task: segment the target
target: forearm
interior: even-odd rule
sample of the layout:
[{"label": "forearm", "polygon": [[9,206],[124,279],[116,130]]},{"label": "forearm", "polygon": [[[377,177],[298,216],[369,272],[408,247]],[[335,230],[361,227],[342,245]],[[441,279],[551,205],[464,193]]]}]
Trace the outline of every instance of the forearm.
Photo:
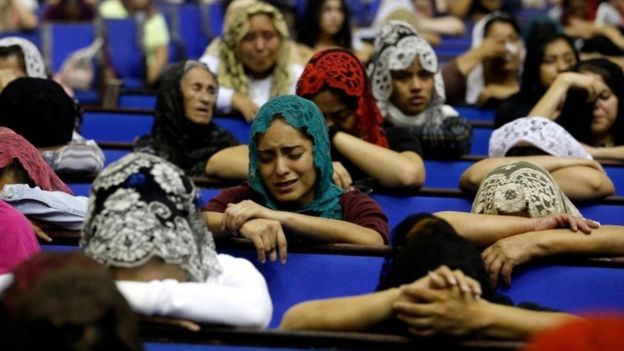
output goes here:
[{"label": "forearm", "polygon": [[553,120],[558,116],[559,107],[564,99],[569,89],[569,85],[561,79],[556,79],[551,86],[529,113],[529,116],[533,116],[544,117]]},{"label": "forearm", "polygon": [[593,229],[590,235],[584,235],[572,232],[566,229],[556,229],[534,232],[536,236],[536,246],[539,248],[537,256],[545,256],[565,254],[572,254],[602,256],[624,256],[624,226],[616,226],[604,225],[598,228]]},{"label": "forearm", "polygon": [[155,49],[154,58],[153,62],[149,63],[147,69],[147,82],[150,86],[156,83],[161,73],[164,69],[168,62],[168,50],[167,46],[160,46]]},{"label": "forearm", "polygon": [[206,163],[205,172],[207,176],[228,179],[242,180],[247,178],[248,174],[249,161],[248,156],[248,145],[239,145],[237,146],[229,147],[214,154]]},{"label": "forearm", "polygon": [[345,221],[319,217],[310,216],[291,212],[279,211],[274,211],[270,219],[277,220],[284,228],[297,235],[307,240],[331,243],[345,243],[367,245],[384,245],[384,240],[382,234],[372,229]]},{"label": "forearm", "polygon": [[395,288],[374,293],[358,296],[305,302],[294,306],[285,313],[279,328],[287,330],[316,330],[339,331],[365,331],[393,316],[392,304],[400,295],[399,289]]},{"label": "forearm", "polygon": [[617,160],[621,161],[624,160],[624,146],[615,146],[613,147],[596,147],[592,149],[591,153],[594,158],[599,159],[604,159]]},{"label": "forearm", "polygon": [[467,76],[477,65],[481,64],[484,59],[483,53],[481,51],[480,47],[471,48],[471,49],[465,53],[456,58],[456,62],[459,72],[465,76]]},{"label": "forearm", "polygon": [[513,216],[476,214],[467,212],[444,211],[435,213],[435,215],[445,220],[451,224],[458,234],[464,237],[477,246],[484,246],[489,245],[503,238],[532,231],[535,227],[536,219]]},{"label": "forearm", "polygon": [[567,321],[577,319],[578,317],[565,313],[532,311],[514,307],[496,304],[484,301],[481,305],[479,316],[483,322],[482,327],[476,331],[478,335],[495,338],[513,340],[520,340],[525,339],[539,332],[544,331],[557,326]]},{"label": "forearm", "polygon": [[365,173],[370,176],[378,179],[381,184],[385,187],[391,188],[402,187],[420,187],[424,181],[425,173],[423,161],[416,153],[410,152],[399,152],[372,144],[343,132],[338,132],[332,140],[334,147],[344,156]]},{"label": "forearm", "polygon": [[208,228],[213,235],[217,238],[226,237],[233,234],[223,228],[222,227],[222,221],[224,214],[219,212],[214,212],[208,211],[202,213]]},{"label": "forearm", "polygon": [[461,18],[463,18],[467,15],[472,4],[472,0],[451,0],[449,1],[448,2],[448,13],[453,16]]},{"label": "forearm", "polygon": [[594,199],[611,195],[615,192],[614,184],[604,172],[596,169],[584,166],[572,166],[551,171],[551,174],[566,196],[574,200],[587,200]]}]

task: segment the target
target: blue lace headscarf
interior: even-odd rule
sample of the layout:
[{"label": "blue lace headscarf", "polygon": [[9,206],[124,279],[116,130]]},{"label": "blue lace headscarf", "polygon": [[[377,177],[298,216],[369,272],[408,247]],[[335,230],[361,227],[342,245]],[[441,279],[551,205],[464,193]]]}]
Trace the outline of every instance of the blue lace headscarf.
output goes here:
[{"label": "blue lace headscarf", "polygon": [[330,144],[327,129],[323,115],[316,105],[310,101],[295,95],[286,95],[271,99],[261,107],[251,126],[249,144],[249,181],[252,188],[260,197],[264,205],[272,209],[278,209],[279,205],[267,191],[261,178],[258,167],[259,157],[257,145],[258,134],[266,132],[276,118],[280,118],[294,128],[300,131],[312,141],[314,162],[317,172],[313,201],[290,210],[299,213],[313,214],[321,217],[338,219],[342,219],[342,209],[339,201],[343,191],[332,182],[333,167],[330,152]]}]

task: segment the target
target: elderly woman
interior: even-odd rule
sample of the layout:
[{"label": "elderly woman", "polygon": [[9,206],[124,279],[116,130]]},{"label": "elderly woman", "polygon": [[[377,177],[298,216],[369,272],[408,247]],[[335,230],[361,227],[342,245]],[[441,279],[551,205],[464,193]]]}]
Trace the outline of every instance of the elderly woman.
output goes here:
[{"label": "elderly woman", "polygon": [[218,57],[206,54],[200,60],[208,65],[213,72],[217,72],[218,79],[221,87],[217,101],[217,110],[224,112],[235,111],[243,115],[247,121],[251,121],[259,109],[269,98],[294,92],[297,79],[303,68],[290,62],[290,55],[289,32],[285,21],[280,11],[271,5],[258,1],[246,7],[235,10],[231,15],[229,25],[225,30]]},{"label": "elderly woman", "polygon": [[140,137],[134,150],[157,155],[175,164],[191,176],[207,175],[216,177],[242,179],[246,178],[246,147],[238,147],[238,141],[231,133],[216,125],[212,119],[219,88],[215,76],[202,62],[189,60],[172,66],[163,76],[156,104],[155,119],[151,134]]},{"label": "elderly woman", "polygon": [[467,120],[459,117],[458,113],[450,106],[444,105],[445,97],[444,84],[435,52],[429,44],[406,22],[393,20],[383,27],[375,42],[375,50],[368,69],[368,74],[371,81],[372,91],[386,123],[394,126],[408,128],[418,139],[423,149],[423,155],[427,158],[455,158],[470,152],[471,127]]},{"label": "elderly woman", "polygon": [[336,171],[340,178],[337,183],[345,188],[366,178],[376,178],[382,186],[390,188],[417,188],[424,182],[425,172],[418,141],[407,129],[392,127],[382,128],[383,118],[371,93],[365,70],[357,59],[351,52],[341,49],[331,49],[316,53],[306,66],[297,86],[297,94],[313,101],[323,113],[330,129],[330,139]]},{"label": "elderly woman", "polygon": [[332,162],[329,155],[329,143],[326,126],[320,111],[311,101],[292,95],[272,99],[262,107],[252,125],[249,149],[249,184],[226,189],[209,202],[203,210],[209,227],[213,232],[241,236],[250,239],[257,248],[259,261],[265,261],[267,253],[272,261],[277,259],[277,253],[283,263],[286,258],[286,234],[292,237],[319,242],[382,245],[387,239],[387,219],[379,207],[370,197],[355,190],[344,191],[332,183]]},{"label": "elderly woman", "polygon": [[109,267],[118,282],[119,288],[135,311],[148,315],[158,315],[233,326],[266,327],[271,319],[272,307],[266,284],[263,278],[249,261],[216,253],[211,233],[206,228],[196,204],[199,193],[191,181],[178,167],[155,156],[143,153],[132,153],[109,166],[93,183],[89,209],[80,245],[86,254]]}]

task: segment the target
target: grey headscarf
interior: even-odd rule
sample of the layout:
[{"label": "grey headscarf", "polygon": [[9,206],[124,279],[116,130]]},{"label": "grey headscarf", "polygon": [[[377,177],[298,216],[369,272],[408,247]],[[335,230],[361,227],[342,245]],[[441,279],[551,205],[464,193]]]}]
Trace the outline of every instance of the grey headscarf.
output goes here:
[{"label": "grey headscarf", "polygon": [[143,153],[131,153],[108,167],[93,182],[81,245],[86,254],[108,266],[123,267],[136,267],[145,263],[153,257],[159,257],[167,263],[180,265],[188,274],[190,281],[203,282],[211,275],[219,273],[221,269],[217,261],[213,238],[202,218],[197,205],[198,192],[190,179],[176,166],[156,156]]},{"label": "grey headscarf", "polygon": [[0,39],[0,47],[7,47],[15,45],[19,46],[23,52],[27,76],[34,78],[47,78],[46,73],[45,63],[41,54],[37,47],[31,42],[25,39],[18,37],[8,37]]}]

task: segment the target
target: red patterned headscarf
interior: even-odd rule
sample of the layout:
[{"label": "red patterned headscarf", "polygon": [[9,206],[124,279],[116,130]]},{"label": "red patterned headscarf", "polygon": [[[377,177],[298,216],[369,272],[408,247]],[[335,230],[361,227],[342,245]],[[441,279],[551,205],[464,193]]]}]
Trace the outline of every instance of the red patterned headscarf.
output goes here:
[{"label": "red patterned headscarf", "polygon": [[343,49],[330,49],[319,52],[313,56],[307,64],[297,84],[297,95],[308,98],[312,97],[328,87],[341,91],[347,95],[357,99],[357,108],[355,112],[358,118],[358,128],[365,141],[388,148],[388,143],[381,127],[383,119],[371,91],[365,69],[352,53]]},{"label": "red patterned headscarf", "polygon": [[43,190],[52,191],[60,191],[72,194],[68,186],[64,184],[48,164],[44,160],[38,150],[20,135],[7,128],[0,127],[0,169],[6,167],[16,159],[18,160],[32,181]]}]

